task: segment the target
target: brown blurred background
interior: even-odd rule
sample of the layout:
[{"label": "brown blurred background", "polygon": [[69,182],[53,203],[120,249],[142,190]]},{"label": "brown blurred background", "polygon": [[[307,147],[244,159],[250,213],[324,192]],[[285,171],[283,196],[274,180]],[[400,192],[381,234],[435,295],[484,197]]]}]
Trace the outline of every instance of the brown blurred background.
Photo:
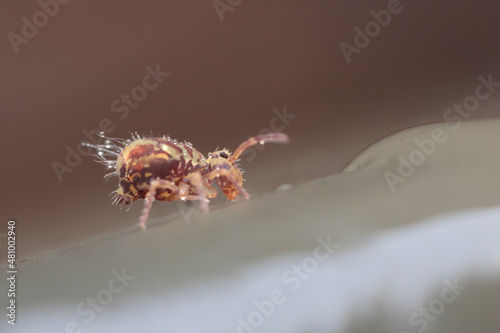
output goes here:
[{"label": "brown blurred background", "polygon": [[[243,140],[270,126],[278,110],[294,115],[282,129],[292,140],[288,146],[269,145],[250,162],[243,161],[248,192],[253,195],[271,190],[284,183],[292,184],[336,173],[351,159],[370,144],[391,133],[420,124],[442,121],[445,110],[474,92],[478,75],[490,75],[500,82],[499,3],[492,1],[401,1],[401,10],[360,53],[353,55],[349,65],[339,46],[342,41],[353,45],[356,25],[362,29],[373,18],[369,11],[386,9],[389,1],[337,1],[317,0],[233,1],[221,0],[230,10],[218,14],[213,1],[94,1],[72,1],[54,6],[54,1],[45,2],[53,15],[37,33],[22,41],[24,18],[45,23],[41,5],[35,1],[0,1],[1,28],[4,38],[1,44],[1,128],[2,222],[13,217],[17,222],[19,260],[135,228],[142,204],[137,204],[128,213],[111,206],[107,195],[116,188],[116,178],[106,182],[102,178],[106,170],[86,157],[59,180],[53,168],[54,161],[66,165],[67,146],[75,149],[80,141],[87,140],[82,131],[98,131],[102,119],[109,119],[112,137],[128,137],[128,132],[167,134],[179,140],[187,140],[205,154],[219,146],[233,149]],[[123,102],[112,103],[142,84],[148,67],[170,73],[124,116]],[[500,116],[500,91],[481,104],[470,119]],[[180,210],[174,202],[155,205],[154,218]]]}]

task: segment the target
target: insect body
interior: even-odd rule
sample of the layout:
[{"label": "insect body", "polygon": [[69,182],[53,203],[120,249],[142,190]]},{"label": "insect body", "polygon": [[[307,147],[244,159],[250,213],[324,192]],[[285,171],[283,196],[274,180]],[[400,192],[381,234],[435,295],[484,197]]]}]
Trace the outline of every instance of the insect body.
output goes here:
[{"label": "insect body", "polygon": [[286,143],[289,137],[281,133],[273,133],[253,137],[244,142],[232,153],[226,149],[218,150],[209,154],[207,159],[187,142],[182,143],[167,137],[141,137],[132,135],[132,140],[107,138],[103,145],[83,144],[97,150],[98,162],[116,170],[105,176],[119,176],[119,186],[115,193],[114,202],[129,205],[140,199],[145,199],[145,205],[138,224],[144,229],[154,201],[196,200],[200,202],[203,210],[208,211],[208,199],[217,197],[217,190],[211,185],[215,182],[229,200],[234,200],[240,193],[248,199],[248,195],[242,186],[243,179],[241,172],[235,163],[244,150],[254,145],[269,142]]}]

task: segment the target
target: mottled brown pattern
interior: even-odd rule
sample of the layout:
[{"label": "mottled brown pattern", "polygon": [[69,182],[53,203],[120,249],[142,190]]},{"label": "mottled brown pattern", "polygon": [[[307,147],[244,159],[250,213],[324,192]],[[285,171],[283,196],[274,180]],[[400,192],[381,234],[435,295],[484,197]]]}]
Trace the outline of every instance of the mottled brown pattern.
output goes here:
[{"label": "mottled brown pattern", "polygon": [[188,153],[190,158],[192,159],[194,157],[193,154],[193,150],[190,146],[186,145],[184,145],[184,146]]},{"label": "mottled brown pattern", "polygon": [[[202,170],[205,166],[205,162],[192,163],[194,160],[199,161],[205,161],[203,155],[191,147],[183,143],[175,143],[165,138],[149,138],[135,141],[130,145],[124,148],[117,162],[117,166],[119,177],[119,189],[117,192],[119,196],[119,202],[130,203],[138,199],[144,199],[146,195],[152,180],[157,179],[168,180],[177,185],[182,178],[191,173],[198,170]],[[174,196],[170,197],[165,195],[166,192],[171,194],[171,189],[159,189],[156,194],[157,200],[175,200]]]},{"label": "mottled brown pattern", "polygon": [[141,145],[137,146],[129,151],[128,159],[133,160],[137,158],[143,157],[143,156],[152,152],[153,150],[154,152],[154,146],[150,144],[146,145]]},{"label": "mottled brown pattern", "polygon": [[[182,153],[182,149],[172,142],[164,138],[156,138],[156,139],[160,145],[163,144],[164,144],[176,150],[180,153]],[[180,144],[179,142],[178,144]]]}]

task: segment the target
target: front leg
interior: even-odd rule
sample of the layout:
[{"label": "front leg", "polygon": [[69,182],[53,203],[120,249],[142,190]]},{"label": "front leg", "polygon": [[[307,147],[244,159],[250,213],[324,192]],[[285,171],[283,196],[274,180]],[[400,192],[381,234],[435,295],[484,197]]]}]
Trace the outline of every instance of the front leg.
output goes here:
[{"label": "front leg", "polygon": [[236,196],[240,193],[248,200],[249,196],[245,189],[242,186],[239,181],[235,177],[231,171],[226,169],[221,168],[217,168],[211,172],[208,177],[210,180],[215,179],[222,190],[230,200],[235,200]]},{"label": "front leg", "polygon": [[172,192],[177,194],[179,192],[179,188],[171,181],[160,179],[155,179],[151,181],[148,191],[146,195],[144,207],[141,215],[139,225],[143,231],[146,229],[146,223],[148,218],[154,202],[156,198],[156,194],[158,189],[171,190]]},{"label": "front leg", "polygon": [[[180,198],[183,200],[196,200],[200,201],[201,207],[204,212],[208,212],[208,205],[209,201],[208,198],[215,198],[217,195],[217,191],[212,187],[208,183],[207,179],[203,177],[199,171],[192,173],[187,177],[186,177],[190,184],[190,187],[184,187],[185,189],[183,190],[185,199]],[[188,189],[197,194],[188,195],[189,191],[186,189]]]}]

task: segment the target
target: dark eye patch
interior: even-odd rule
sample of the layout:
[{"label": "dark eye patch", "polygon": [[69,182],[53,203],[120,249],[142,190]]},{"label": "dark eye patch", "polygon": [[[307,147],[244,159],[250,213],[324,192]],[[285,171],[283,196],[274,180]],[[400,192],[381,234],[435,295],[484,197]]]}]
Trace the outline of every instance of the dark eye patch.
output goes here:
[{"label": "dark eye patch", "polygon": [[228,154],[225,152],[220,152],[220,156],[224,158],[228,158]]}]

